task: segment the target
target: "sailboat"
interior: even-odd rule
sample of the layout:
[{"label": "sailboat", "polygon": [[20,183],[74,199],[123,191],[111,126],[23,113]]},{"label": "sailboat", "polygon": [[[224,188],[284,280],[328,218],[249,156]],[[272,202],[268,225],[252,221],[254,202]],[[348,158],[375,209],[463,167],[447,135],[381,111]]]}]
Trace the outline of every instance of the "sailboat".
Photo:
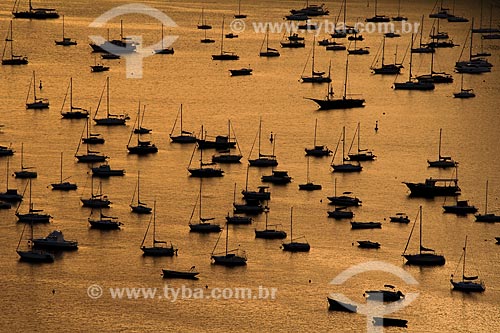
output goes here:
[{"label": "sailboat", "polygon": [[39,263],[42,262],[46,262],[50,263],[54,261],[55,258],[53,254],[45,250],[41,249],[35,249],[33,242],[34,237],[33,232],[33,223],[30,223],[30,228],[31,232],[30,237],[28,241],[28,250],[21,250],[20,247],[26,226],[24,225],[19,242],[17,246],[16,251],[22,261],[35,262]]},{"label": "sailboat", "polygon": [[29,96],[30,96],[31,86],[31,80],[29,87],[26,99],[26,108],[29,109],[45,109],[49,108],[49,100],[45,98],[41,98],[36,96],[36,86],[35,88],[36,80],[35,71],[33,71],[33,75],[32,79],[33,85],[33,102],[28,102]]},{"label": "sailboat", "polygon": [[238,0],[238,13],[233,16],[235,19],[239,19],[246,18],[247,16],[246,14],[242,14],[241,11],[241,0]]},{"label": "sailboat", "polygon": [[[375,0],[374,12],[374,16],[369,18],[367,18],[366,17],[365,22],[372,22],[376,23],[383,22],[390,22],[390,18],[384,15],[378,15],[377,12],[377,7],[378,2],[379,1]],[[399,13],[398,11],[398,15],[399,17]]]},{"label": "sailboat", "polygon": [[[156,201],[154,201],[153,210],[153,215],[149,222],[143,239],[140,247],[143,252],[143,256],[170,256],[177,255],[178,248],[175,248],[171,242],[170,246],[166,246],[167,242],[156,239]],[[145,246],[145,242],[151,225],[151,222],[153,226],[152,239],[152,246]]]},{"label": "sailboat", "polygon": [[[261,57],[279,57],[280,55],[279,51],[277,49],[271,48],[269,46],[269,29],[267,26],[266,31],[266,33],[263,41],[261,47],[259,55]],[[266,46],[265,50],[263,50],[264,45]]]},{"label": "sailboat", "polygon": [[[89,117],[89,113],[86,109],[74,106],[73,103],[73,81],[71,76],[68,88],[61,107],[61,114],[62,118],[69,119],[80,119],[87,118]],[[70,100],[69,111],[63,112],[64,107],[68,93],[69,90],[69,98]]]},{"label": "sailboat", "polygon": [[[245,205],[236,205],[236,184],[235,182],[233,193],[233,206],[234,208],[232,217],[228,213],[226,217],[226,223],[229,224],[235,225],[252,224],[252,218],[247,216],[235,215],[242,213],[238,210]],[[255,204],[256,209],[255,213],[260,213],[263,211],[263,207],[260,204],[259,200],[253,199],[255,200],[247,200],[246,205],[249,205],[249,203]],[[249,211],[246,210],[243,212],[249,214]],[[257,209],[262,209],[261,211],[257,211]],[[250,205],[246,207],[251,207]],[[255,212],[250,212],[253,213]]]},{"label": "sailboat", "polygon": [[[248,159],[250,166],[261,167],[273,167],[278,165],[277,159],[274,153],[276,140],[276,135],[274,135],[272,145],[273,143],[273,149],[271,155],[261,154],[261,137],[262,123],[262,119],[259,120],[258,141],[258,157],[255,159]],[[254,144],[250,152],[249,157],[251,156]],[[255,145],[255,140],[254,143]]]},{"label": "sailboat", "polygon": [[94,194],[93,177],[91,177],[91,197],[86,199],[82,198],[79,200],[83,203],[83,207],[98,208],[108,208],[111,203],[107,196],[102,194],[102,182],[100,182],[99,187],[99,193]]},{"label": "sailboat", "polygon": [[65,27],[64,14],[62,17],[62,40],[56,40],[55,43],[56,45],[65,46],[70,46],[77,45],[77,42],[68,37],[65,37]]},{"label": "sailboat", "polygon": [[[91,127],[91,123],[90,118],[87,117],[88,119],[84,128],[84,133],[86,130],[86,135],[87,136],[83,137],[83,132],[82,135],[81,142],[87,144],[104,144],[105,140],[100,133],[92,133]],[[90,111],[89,114],[91,113]]]},{"label": "sailboat", "polygon": [[[94,118],[95,123],[98,125],[114,126],[119,125],[125,125],[126,121],[130,119],[127,114],[110,114],[109,95],[109,89],[110,91],[109,82],[109,77],[107,77],[105,86],[104,86],[96,111]],[[106,91],[106,117],[102,118],[97,118],[97,115],[102,98],[105,91]]]},{"label": "sailboat", "polygon": [[198,29],[203,30],[208,30],[212,29],[212,26],[207,24],[204,15],[204,8],[202,8],[201,12],[201,16],[197,26]]},{"label": "sailboat", "polygon": [[[223,170],[215,166],[217,164],[213,162],[207,163],[203,162],[203,149],[198,149],[200,152],[200,164],[199,168],[191,168],[190,166],[194,155],[197,149],[195,145],[188,167],[188,171],[192,177],[198,177],[202,178],[209,177],[221,177],[225,174]],[[203,133],[203,125],[201,130]]]},{"label": "sailboat", "polygon": [[49,223],[52,216],[49,214],[42,213],[43,210],[33,208],[32,197],[31,199],[32,193],[32,183],[30,178],[29,181],[29,192],[29,208],[27,213],[18,213],[21,206],[21,202],[18,206],[15,213],[18,219],[18,222],[25,222],[33,224],[36,223]]},{"label": "sailboat", "polygon": [[[85,163],[96,163],[105,162],[109,157],[101,154],[97,151],[93,151],[89,149],[89,144],[99,143],[103,143],[105,141],[97,134],[93,134],[89,132],[90,122],[90,118],[85,125],[83,130],[74,156],[77,158],[78,162]],[[82,142],[87,144],[86,149],[86,153],[80,154],[79,153],[80,146]],[[88,136],[84,139],[83,134],[86,130]]]},{"label": "sailboat", "polygon": [[445,257],[442,255],[436,254],[433,249],[427,248],[422,245],[422,206],[420,206],[419,215],[420,220],[419,227],[419,252],[414,254],[407,254],[406,251],[410,242],[413,231],[415,227],[416,221],[412,228],[406,246],[402,255],[407,261],[406,263],[410,265],[428,266],[445,265]]},{"label": "sailboat", "polygon": [[35,171],[28,171],[29,169],[33,169],[33,167],[25,167],[23,162],[24,160],[24,150],[23,148],[24,146],[22,142],[21,147],[21,170],[19,171],[15,171],[14,174],[16,178],[22,178],[20,179],[31,178],[37,178],[37,172]]},{"label": "sailboat", "polygon": [[19,202],[23,200],[23,195],[19,193],[18,193],[17,189],[9,189],[9,165],[10,159],[8,156],[6,166],[6,191],[0,193],[0,200],[10,202]]},{"label": "sailboat", "polygon": [[247,263],[247,257],[245,252],[238,249],[228,250],[228,224],[226,223],[225,253],[216,254],[214,253],[217,247],[218,243],[220,239],[220,234],[217,241],[211,254],[211,259],[215,265],[221,265],[230,267],[239,266],[245,266]]},{"label": "sailboat", "polygon": [[[137,117],[130,135],[129,140],[127,144],[127,149],[129,152],[129,154],[144,155],[150,154],[159,152],[157,146],[149,140],[141,140],[141,134],[144,132],[149,133],[149,131],[145,131],[140,125],[141,124],[140,117],[140,103],[139,101],[138,113]],[[136,133],[137,139],[137,145],[130,145],[130,143],[135,132]],[[145,111],[145,105],[143,109],[143,115]],[[137,123],[137,128],[136,126]]]},{"label": "sailboat", "polygon": [[496,222],[500,222],[500,215],[497,215],[493,213],[488,213],[488,179],[486,182],[485,205],[485,209],[484,214],[479,214],[475,215],[476,219],[476,222],[491,222],[489,223]]},{"label": "sailboat", "polygon": [[450,74],[443,72],[435,72],[434,69],[434,53],[431,54],[431,59],[430,74],[428,74],[420,75],[416,77],[417,81],[426,83],[427,82],[432,82],[436,84],[439,83],[452,83],[453,81],[453,76]]},{"label": "sailboat", "polygon": [[327,146],[323,145],[317,145],[316,141],[317,129],[317,118],[315,121],[314,135],[313,148],[305,148],[306,156],[313,156],[318,157],[329,156],[332,152]]},{"label": "sailboat", "polygon": [[[195,143],[196,141],[196,137],[193,132],[185,131],[183,128],[183,110],[182,105],[181,103],[179,111],[169,136],[172,142],[177,143]],[[173,135],[176,126],[177,120],[179,117],[180,119],[180,131],[179,135]]]},{"label": "sailboat", "polygon": [[120,229],[121,225],[123,225],[123,223],[119,221],[118,217],[111,216],[107,216],[102,213],[102,208],[100,208],[99,211],[99,217],[97,218],[93,218],[93,210],[91,211],[91,215],[89,216],[88,221],[91,227],[91,228],[105,230],[113,230]]},{"label": "sailboat", "polygon": [[[28,64],[28,58],[25,56],[15,55],[13,49],[13,32],[12,21],[10,21],[10,24],[8,33],[6,38],[5,39],[5,44],[2,56],[2,65],[24,65]],[[8,43],[10,43],[10,57],[6,57],[7,47],[8,47]]]},{"label": "sailboat", "polygon": [[[334,182],[334,196],[327,197],[331,204],[335,205],[334,211],[327,211],[329,217],[336,219],[343,219],[345,218],[350,219],[354,217],[354,212],[347,210],[347,206],[359,206],[362,202],[356,197],[347,196],[352,192],[346,192],[341,196],[337,196],[337,182],[335,177]],[[336,206],[339,205],[339,207]]]},{"label": "sailboat", "polygon": [[[460,60],[455,63],[455,71],[459,73],[474,74],[479,74],[484,73],[491,72],[491,67],[494,66],[485,59],[487,58],[480,57],[472,53],[473,47],[474,23],[474,19],[472,19],[470,33],[469,61],[460,61]],[[466,44],[465,42],[461,52],[460,58],[465,48]]]},{"label": "sailboat", "polygon": [[[433,12],[434,13],[429,14],[429,18],[435,18],[444,19],[448,18],[450,14],[449,12],[449,8],[447,8],[443,7],[443,0],[440,1],[440,5],[437,9],[437,12]],[[432,10],[433,11],[437,6],[439,0],[436,0],[435,4]]]},{"label": "sailboat", "polygon": [[401,16],[400,12],[401,6],[401,0],[398,0],[398,8],[397,15],[396,17],[392,17],[392,20],[395,21],[407,21],[408,19],[407,17]]},{"label": "sailboat", "polygon": [[347,97],[348,61],[348,55],[346,58],[346,67],[344,85],[343,94],[342,98],[334,98],[334,93],[330,83],[328,83],[327,91],[327,95],[324,99],[306,98],[313,101],[319,105],[319,110],[344,109],[362,107],[364,106],[365,100],[360,98],[355,98]]},{"label": "sailboat", "polygon": [[357,164],[346,163],[345,152],[345,127],[344,125],[341,137],[342,143],[342,163],[340,164],[334,164],[335,156],[338,150],[338,145],[337,143],[337,147],[333,156],[331,165],[333,169],[333,172],[358,172],[362,171],[362,167],[359,163],[359,159]]},{"label": "sailboat", "polygon": [[221,41],[220,54],[218,54],[212,55],[212,60],[238,60],[240,57],[233,52],[230,52],[224,51],[223,47],[224,37],[224,18],[223,16],[221,31]]},{"label": "sailboat", "polygon": [[231,137],[230,135],[232,131],[234,138],[235,142],[236,140],[236,145],[238,152],[237,154],[231,154],[230,149],[220,151],[219,154],[215,155],[212,156],[212,162],[215,163],[223,163],[227,164],[236,163],[240,163],[240,161],[243,156],[235,134],[230,120],[228,120],[229,137],[229,141]]},{"label": "sailboat", "polygon": [[[373,160],[377,157],[373,153],[373,152],[367,149],[361,149],[360,142],[360,124],[358,121],[358,125],[353,138],[353,143],[352,141],[351,146],[348,152],[348,157],[350,161],[368,161]],[[354,140],[357,135],[357,152],[353,153],[350,152],[353,145]]]},{"label": "sailboat", "polygon": [[12,13],[15,18],[38,19],[55,19],[59,18],[59,14],[57,13],[56,9],[50,8],[36,8],[32,7],[31,0],[28,1],[29,5],[29,9],[26,11],[19,11],[20,0],[16,0],[13,8]]},{"label": "sailboat", "polygon": [[[310,246],[307,240],[304,242],[299,242],[295,240],[298,240],[293,238],[293,207],[291,207],[290,216],[290,242],[282,244],[282,248],[284,251],[295,252],[307,252],[310,250]],[[300,238],[304,238],[306,237],[302,237]]]},{"label": "sailboat", "polygon": [[165,48],[163,44],[164,40],[164,34],[163,30],[164,26],[162,23],[161,28],[161,48],[156,50],[154,50],[155,54],[174,54],[174,50],[173,47],[169,47]]},{"label": "sailboat", "polygon": [[[415,80],[412,76],[412,55],[414,52],[410,52],[409,73],[408,81],[400,83],[395,81],[393,87],[396,90],[434,90],[435,86],[433,82],[424,80],[420,81]],[[414,37],[412,33],[411,40],[411,48],[413,51],[413,39]]]},{"label": "sailboat", "polygon": [[461,79],[461,83],[460,92],[453,92],[454,98],[472,98],[476,96],[473,89],[464,89],[463,84],[463,74],[462,72]]},{"label": "sailboat", "polygon": [[200,176],[200,188],[198,197],[199,197],[199,223],[192,223],[194,212],[196,208],[196,203],[193,209],[189,222],[190,231],[192,232],[203,233],[220,232],[221,228],[219,224],[214,224],[216,223],[208,222],[216,219],[212,217],[208,218],[202,217],[202,179]]},{"label": "sailboat", "polygon": [[248,190],[248,188],[249,164],[247,167],[246,178],[245,189],[241,192],[245,200],[250,200],[267,201],[271,199],[271,194],[268,190],[270,186],[261,185],[263,186],[258,186],[258,190],[256,191],[252,191]]},{"label": "sailboat", "polygon": [[455,162],[451,157],[447,156],[442,156],[441,153],[442,132],[442,129],[440,129],[439,141],[438,150],[438,160],[434,161],[432,161],[428,160],[429,167],[445,168],[454,167],[459,163]]},{"label": "sailboat", "polygon": [[387,37],[383,36],[382,46],[381,63],[381,67],[374,67],[373,65],[369,68],[372,69],[372,70],[374,74],[381,74],[383,75],[388,74],[390,75],[395,74],[399,74],[401,70],[401,68],[403,68],[402,64],[400,64],[396,63],[396,58],[394,64],[386,64],[384,63],[385,57],[385,38]]},{"label": "sailboat", "polygon": [[309,177],[309,158],[310,157],[306,156],[307,163],[306,180],[307,182],[304,184],[299,184],[299,190],[304,190],[308,191],[321,190],[322,188],[321,184],[313,184],[315,183],[311,181]]},{"label": "sailboat", "polygon": [[361,39],[356,37],[356,34],[351,40],[353,39],[354,41],[354,48],[352,49],[350,48],[347,50],[349,55],[362,55],[369,54],[369,52],[368,48],[362,48],[364,47],[358,48],[357,45],[357,40],[363,40]]},{"label": "sailboat", "polygon": [[415,48],[413,46],[413,33],[412,36],[412,40],[410,56],[413,53],[434,53],[435,49],[423,43],[422,40],[423,36],[424,16],[422,15],[420,27],[420,36],[419,47]]},{"label": "sailboat", "polygon": [[61,152],[60,163],[60,182],[58,183],[52,183],[51,185],[53,190],[59,190],[64,191],[75,190],[77,189],[77,185],[75,183],[71,183],[67,181],[63,181],[69,178],[63,179],[63,152]]},{"label": "sailboat", "polygon": [[466,259],[467,239],[466,235],[462,256],[459,261],[457,265],[457,270],[461,260],[463,264],[462,269],[462,277],[461,281],[454,281],[454,274],[451,274],[450,282],[455,290],[466,292],[481,292],[485,291],[485,286],[483,281],[479,280],[478,276],[465,276],[466,270]]},{"label": "sailboat", "polygon": [[282,239],[286,238],[287,235],[285,231],[278,229],[278,225],[268,225],[268,217],[269,209],[267,209],[263,212],[265,212],[265,229],[263,230],[259,230],[255,229],[255,238],[272,239]]},{"label": "sailboat", "polygon": [[453,1],[452,11],[451,14],[448,15],[447,20],[449,22],[466,22],[470,21],[466,18],[461,16],[458,16],[454,15],[455,3],[455,1]]},{"label": "sailboat", "polygon": [[106,53],[111,54],[118,55],[126,53],[132,53],[136,51],[137,47],[137,43],[133,39],[126,37],[124,37],[123,32],[123,22],[124,21],[120,20],[120,39],[109,40],[109,28],[108,31],[108,39],[101,44],[91,43],[89,44],[93,51],[93,52]]},{"label": "sailboat", "polygon": [[301,76],[301,79],[303,83],[327,83],[331,82],[330,71],[330,67],[328,73],[330,74],[326,77],[324,76],[326,72],[319,72],[315,71],[315,35],[313,38],[312,54],[311,61],[312,62],[311,69],[311,76],[304,76],[304,72],[306,68],[307,64],[307,61]]},{"label": "sailboat", "polygon": [[[132,198],[130,205],[129,205],[134,213],[141,214],[150,214],[152,209],[149,207],[144,203],[140,201],[140,171],[138,171],[137,178],[137,185]],[[135,204],[134,205],[134,201],[136,193],[137,193],[137,203]]]}]

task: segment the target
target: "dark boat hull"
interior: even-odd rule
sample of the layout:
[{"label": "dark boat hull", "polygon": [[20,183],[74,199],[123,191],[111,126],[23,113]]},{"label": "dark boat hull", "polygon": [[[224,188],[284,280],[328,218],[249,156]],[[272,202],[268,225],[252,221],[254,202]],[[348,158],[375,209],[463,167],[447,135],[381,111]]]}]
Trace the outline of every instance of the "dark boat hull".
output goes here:
[{"label": "dark boat hull", "polygon": [[425,266],[440,266],[445,264],[445,260],[444,256],[431,253],[424,253],[420,254],[408,255],[403,255],[407,260],[406,264],[410,265]]},{"label": "dark boat hull", "polygon": [[319,105],[319,109],[323,110],[340,109],[346,109],[353,108],[364,107],[364,104],[365,100],[363,99],[352,99],[348,98],[342,99],[326,99],[328,100],[320,99],[315,99],[311,98],[309,99],[313,101]]}]

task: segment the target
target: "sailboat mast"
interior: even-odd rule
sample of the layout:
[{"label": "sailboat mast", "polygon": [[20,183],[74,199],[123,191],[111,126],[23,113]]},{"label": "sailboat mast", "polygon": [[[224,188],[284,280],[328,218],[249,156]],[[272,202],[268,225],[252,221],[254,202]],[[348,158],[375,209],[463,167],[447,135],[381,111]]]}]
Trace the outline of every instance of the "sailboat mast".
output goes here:
[{"label": "sailboat mast", "polygon": [[316,142],[317,128],[317,118],[315,121],[314,136],[314,147],[316,146]]},{"label": "sailboat mast", "polygon": [[290,218],[290,240],[292,243],[293,239],[293,221],[292,223],[293,219],[293,207],[291,207]]},{"label": "sailboat mast", "polygon": [[73,105],[72,90],[72,77],[70,77],[70,112],[73,111]]},{"label": "sailboat mast", "polygon": [[419,237],[419,252],[421,255],[422,249],[422,217],[422,206],[420,206],[420,214]]},{"label": "sailboat mast", "polygon": [[34,102],[36,102],[36,89],[35,82],[36,80],[35,71],[33,71],[33,90]]},{"label": "sailboat mast", "polygon": [[346,63],[345,77],[344,84],[344,89],[343,96],[344,100],[346,98],[347,88],[348,71],[348,56],[347,54]]},{"label": "sailboat mast", "polygon": [[109,118],[109,89],[110,91],[109,82],[109,75],[107,78],[107,94],[106,98],[107,104],[107,118]]},{"label": "sailboat mast", "polygon": [[473,30],[474,22],[474,18],[472,18],[471,25],[471,37],[470,42],[469,57],[469,61],[473,60],[472,59],[472,54],[473,38]]},{"label": "sailboat mast", "polygon": [[421,24],[420,39],[419,47],[423,46],[422,45],[422,42],[423,28],[424,17],[422,14]]},{"label": "sailboat mast", "polygon": [[156,200],[154,201],[153,212],[153,247],[155,247],[156,243],[156,236],[155,238],[156,230],[155,226],[156,222]]},{"label": "sailboat mast", "polygon": [[64,40],[65,33],[64,20],[64,14],[62,17],[62,32],[63,42]]},{"label": "sailboat mast", "polygon": [[401,0],[399,0],[398,3],[398,9],[397,16],[400,17],[400,12],[401,4]]},{"label": "sailboat mast", "polygon": [[463,268],[462,281],[464,281],[465,273],[465,268],[466,254],[467,238],[467,237],[466,235],[464,247],[463,260]]},{"label": "sailboat mast", "polygon": [[306,183],[308,184],[310,183],[309,178],[309,156],[306,156],[307,163],[306,174]]},{"label": "sailboat mast", "polygon": [[409,77],[408,82],[412,81],[411,80],[412,74],[411,69],[412,71],[412,57],[413,51],[412,53],[413,45],[414,34],[412,33],[411,39],[410,56],[409,73]]},{"label": "sailboat mast", "polygon": [[360,136],[361,136],[359,132],[361,131],[361,127],[359,122],[358,124],[358,154],[361,150],[360,146],[361,147],[359,144],[360,142]]},{"label": "sailboat mast", "polygon": [[220,53],[222,56],[223,52],[223,48],[224,34],[224,15],[223,17],[221,31],[221,44]]},{"label": "sailboat mast", "polygon": [[262,120],[260,117],[259,123],[259,127],[258,144],[258,153],[260,159],[261,153],[261,128]]},{"label": "sailboat mast", "polygon": [[60,163],[60,182],[62,185],[62,177],[63,173],[62,175],[63,161],[63,152],[61,152]]},{"label": "sailboat mast", "polygon": [[485,215],[487,214],[488,198],[488,179],[486,182],[486,187],[485,202]]},{"label": "sailboat mast", "polygon": [[315,56],[315,36],[313,36],[313,40],[312,55],[312,61],[311,76],[314,76],[314,72]]},{"label": "sailboat mast", "polygon": [[140,204],[140,193],[139,195],[140,191],[140,172],[138,169],[137,182],[137,200],[139,206]]},{"label": "sailboat mast", "polygon": [[441,159],[441,147],[442,133],[442,129],[440,129],[439,139],[438,154],[439,159]]},{"label": "sailboat mast", "polygon": [[382,63],[382,67],[384,67],[384,63],[385,51],[385,35],[383,38],[382,53],[382,57],[381,59]]},{"label": "sailboat mast", "polygon": [[246,180],[245,188],[245,192],[248,191],[248,183],[249,169],[249,165],[247,165]]},{"label": "sailboat mast", "polygon": [[200,181],[199,198],[199,219],[201,223],[202,221],[202,178],[204,177],[200,177]]},{"label": "sailboat mast", "polygon": [[180,106],[180,125],[181,135],[183,135],[183,127],[182,123],[183,125],[182,110],[182,103]]},{"label": "sailboat mast", "polygon": [[375,0],[375,10],[374,11],[376,17],[377,15],[377,2],[378,4],[377,0]]},{"label": "sailboat mast", "polygon": [[228,251],[228,223],[226,223],[226,238],[225,251],[227,257]]},{"label": "sailboat mast", "polygon": [[342,164],[344,164],[344,160],[345,152],[344,154],[345,146],[345,125],[343,128],[342,148]]}]

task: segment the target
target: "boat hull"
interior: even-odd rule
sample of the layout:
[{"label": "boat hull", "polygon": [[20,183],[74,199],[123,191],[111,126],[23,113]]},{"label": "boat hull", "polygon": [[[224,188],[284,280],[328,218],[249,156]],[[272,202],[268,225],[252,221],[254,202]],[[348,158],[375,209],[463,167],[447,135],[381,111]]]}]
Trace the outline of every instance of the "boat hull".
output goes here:
[{"label": "boat hull", "polygon": [[152,208],[140,204],[136,206],[130,205],[132,212],[139,214],[151,214],[152,210]]},{"label": "boat hull", "polygon": [[51,218],[52,218],[49,214],[29,213],[24,214],[16,213],[17,219],[18,217],[18,222],[29,223],[49,223]]},{"label": "boat hull", "polygon": [[218,232],[222,231],[220,225],[216,224],[208,223],[198,223],[196,224],[189,224],[190,230],[190,232],[203,233],[207,233]]},{"label": "boat hull", "polygon": [[143,252],[143,256],[153,256],[157,257],[164,256],[169,256],[169,257],[173,256],[177,254],[177,250],[173,246],[169,247],[148,247],[144,246],[140,248]]},{"label": "boat hull", "polygon": [[357,306],[346,303],[341,302],[327,296],[327,300],[329,305],[329,310],[334,311],[344,312],[355,313],[357,312]]},{"label": "boat hull", "polygon": [[483,292],[485,291],[485,287],[483,283],[481,283],[470,281],[460,281],[456,282],[452,280],[450,280],[454,290],[466,292]]},{"label": "boat hull", "polygon": [[26,251],[22,251],[18,250],[16,251],[20,257],[20,261],[33,262],[46,263],[50,263],[54,262],[54,256],[51,254],[44,251],[36,250]]},{"label": "boat hull", "polygon": [[320,110],[343,109],[356,108],[360,107],[364,107],[365,100],[363,99],[341,98],[343,99],[318,99],[308,98],[318,104]]},{"label": "boat hull", "polygon": [[60,182],[62,183],[57,183],[51,184],[53,190],[68,191],[77,189],[77,184],[66,182]]},{"label": "boat hull", "polygon": [[187,271],[179,271],[164,269],[162,269],[163,277],[164,278],[188,279],[196,280],[198,279],[197,274],[198,276],[199,272]]},{"label": "boat hull", "polygon": [[287,235],[286,232],[278,230],[271,230],[265,229],[267,230],[255,230],[255,237],[257,238],[270,239],[282,239],[286,238]]},{"label": "boat hull", "polygon": [[178,135],[180,136],[170,136],[171,141],[174,143],[179,143],[183,144],[192,143],[196,143],[197,141],[196,137],[194,136],[182,135]]},{"label": "boat hull", "polygon": [[299,184],[299,190],[311,191],[320,190],[322,189],[322,185],[318,184],[311,183],[307,183],[305,184]]},{"label": "boat hull", "polygon": [[282,244],[282,248],[284,251],[293,252],[309,252],[310,250],[310,245],[307,243],[293,242],[289,242],[291,243],[284,243]]},{"label": "boat hull", "polygon": [[444,256],[431,253],[423,253],[419,254],[413,254],[403,255],[407,260],[406,264],[410,265],[425,266],[440,266],[445,264],[445,258]]},{"label": "boat hull", "polygon": [[188,169],[188,170],[192,177],[204,178],[219,177],[223,177],[224,173],[224,171],[220,169],[208,168],[198,168],[196,169]]},{"label": "boat hull", "polygon": [[487,222],[489,223],[500,222],[500,215],[496,215],[492,213],[488,213],[490,214],[479,214],[475,215],[476,219],[475,221],[478,222]]},{"label": "boat hull", "polygon": [[451,185],[449,186],[429,186],[425,184],[419,183],[405,183],[411,192],[411,196],[416,197],[424,197],[447,196],[458,196],[460,193],[460,187]]},{"label": "boat hull", "polygon": [[106,220],[90,220],[89,218],[89,223],[91,227],[95,229],[108,230],[115,230],[119,229],[122,224],[121,222],[112,221]]},{"label": "boat hull", "polygon": [[215,265],[220,265],[230,267],[240,266],[244,266],[248,263],[246,262],[246,258],[232,254],[229,254],[225,255],[212,255],[211,257]]},{"label": "boat hull", "polygon": [[382,226],[380,222],[350,222],[351,224],[351,229],[368,229],[381,228]]}]

